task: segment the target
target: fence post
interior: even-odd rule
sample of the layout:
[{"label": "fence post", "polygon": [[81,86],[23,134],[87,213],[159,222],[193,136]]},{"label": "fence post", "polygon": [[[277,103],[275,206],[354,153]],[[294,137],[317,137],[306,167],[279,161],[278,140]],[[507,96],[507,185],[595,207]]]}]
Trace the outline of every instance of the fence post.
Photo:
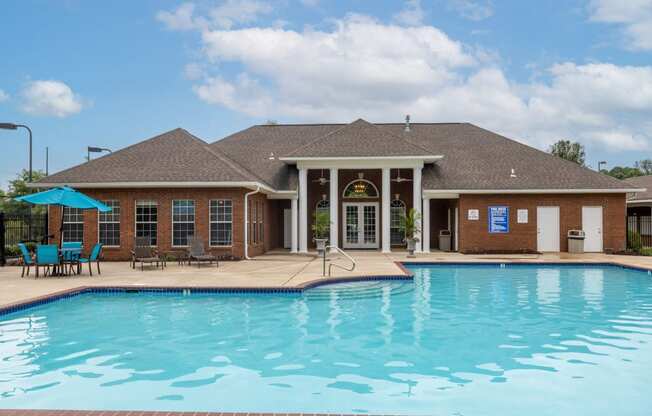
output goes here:
[{"label": "fence post", "polygon": [[4,267],[6,263],[5,252],[5,230],[4,213],[0,211],[0,266]]}]

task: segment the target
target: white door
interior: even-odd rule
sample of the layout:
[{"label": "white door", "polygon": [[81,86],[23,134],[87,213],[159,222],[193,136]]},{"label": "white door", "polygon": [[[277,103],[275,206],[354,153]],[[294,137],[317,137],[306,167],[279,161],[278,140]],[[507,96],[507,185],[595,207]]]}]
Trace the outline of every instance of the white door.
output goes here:
[{"label": "white door", "polygon": [[291,225],[292,219],[292,213],[291,209],[284,209],[284,243],[283,248],[291,248],[292,234],[291,236],[292,223]]},{"label": "white door", "polygon": [[584,252],[603,252],[603,236],[602,232],[603,226],[603,211],[601,206],[582,206],[582,229],[585,231]]},{"label": "white door", "polygon": [[379,248],[378,229],[378,203],[343,203],[344,219],[342,226],[344,239],[343,244],[344,248]]},{"label": "white door", "polygon": [[542,252],[560,252],[560,230],[559,207],[547,206],[548,207],[541,206],[537,208],[537,251]]}]

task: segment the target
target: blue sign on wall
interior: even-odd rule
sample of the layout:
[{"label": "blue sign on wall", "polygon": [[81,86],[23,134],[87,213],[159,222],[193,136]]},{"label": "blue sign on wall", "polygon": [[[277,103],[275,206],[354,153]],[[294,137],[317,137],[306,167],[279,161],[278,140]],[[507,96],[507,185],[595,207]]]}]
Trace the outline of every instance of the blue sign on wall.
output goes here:
[{"label": "blue sign on wall", "polygon": [[503,206],[490,206],[489,208],[488,223],[489,233],[509,233],[509,207]]}]

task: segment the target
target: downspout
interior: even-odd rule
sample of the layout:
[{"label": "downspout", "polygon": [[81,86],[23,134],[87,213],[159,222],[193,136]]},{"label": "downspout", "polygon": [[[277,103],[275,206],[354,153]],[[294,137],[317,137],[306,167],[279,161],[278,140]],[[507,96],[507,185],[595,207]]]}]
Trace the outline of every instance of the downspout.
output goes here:
[{"label": "downspout", "polygon": [[245,194],[244,199],[244,257],[247,261],[252,259],[248,256],[248,222],[249,224],[248,217],[248,197],[257,193],[261,190],[259,185],[257,185],[256,189],[253,191]]}]

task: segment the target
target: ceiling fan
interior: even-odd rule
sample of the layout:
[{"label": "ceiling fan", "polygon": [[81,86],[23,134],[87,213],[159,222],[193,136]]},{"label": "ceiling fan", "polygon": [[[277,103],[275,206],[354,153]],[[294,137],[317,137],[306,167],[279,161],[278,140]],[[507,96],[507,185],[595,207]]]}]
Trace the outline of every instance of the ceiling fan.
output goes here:
[{"label": "ceiling fan", "polygon": [[323,186],[324,185],[329,182],[329,179],[325,178],[323,174],[324,172],[322,168],[321,172],[320,177],[312,181],[318,183]]},{"label": "ceiling fan", "polygon": [[397,176],[397,177],[390,180],[393,182],[399,183],[406,182],[411,182],[412,180],[413,179],[405,178],[400,176],[400,169],[398,169]]}]

